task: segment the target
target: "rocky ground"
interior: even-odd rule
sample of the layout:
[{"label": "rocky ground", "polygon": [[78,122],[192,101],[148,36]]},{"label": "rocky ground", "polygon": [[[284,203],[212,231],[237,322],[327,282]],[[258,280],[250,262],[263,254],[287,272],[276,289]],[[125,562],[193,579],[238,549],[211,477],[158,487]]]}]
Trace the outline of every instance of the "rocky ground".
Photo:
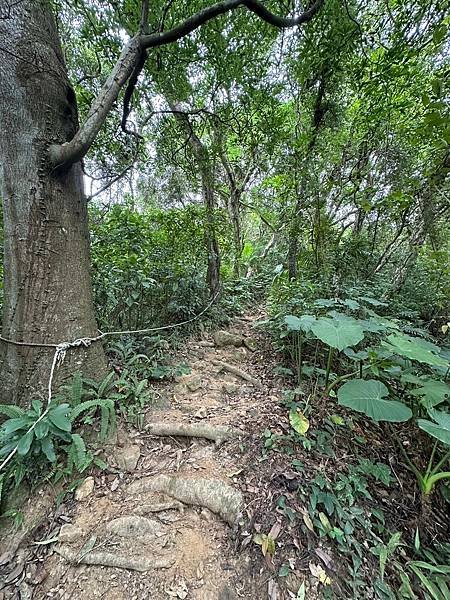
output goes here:
[{"label": "rocky ground", "polygon": [[[264,493],[264,474],[259,475],[258,445],[261,438],[260,418],[270,407],[279,392],[272,378],[265,337],[253,330],[254,319],[236,319],[229,331],[216,332],[213,336],[190,340],[176,358],[188,363],[192,372],[158,388],[159,404],[146,411],[144,426],[139,430],[119,430],[115,446],[108,454],[110,472],[100,471],[82,481],[74,495],[49,512],[46,522],[35,531],[30,540],[16,551],[11,540],[4,542],[0,566],[5,579],[0,598],[35,598],[128,600],[153,599],[227,600],[296,597],[301,578],[283,591],[278,588],[268,552],[264,561],[260,548],[252,542],[257,529],[251,504]],[[274,513],[271,534],[275,540],[281,528]]]}]

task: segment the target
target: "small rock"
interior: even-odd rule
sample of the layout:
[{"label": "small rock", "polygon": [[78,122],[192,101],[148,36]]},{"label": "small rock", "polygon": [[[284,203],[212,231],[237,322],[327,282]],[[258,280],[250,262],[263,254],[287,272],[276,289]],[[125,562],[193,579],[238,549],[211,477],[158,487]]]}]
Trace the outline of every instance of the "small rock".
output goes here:
[{"label": "small rock", "polygon": [[76,541],[82,537],[84,532],[79,526],[72,524],[65,524],[61,527],[58,539],[60,542],[71,543]]},{"label": "small rock", "polygon": [[186,385],[189,390],[189,391],[194,392],[198,390],[202,387],[202,383],[201,376],[199,375],[192,375],[185,381]]},{"label": "small rock", "polygon": [[189,391],[190,392],[194,392],[198,390],[202,387],[202,380],[200,375],[196,374],[189,375],[184,375],[176,377],[177,384],[174,389],[175,393],[181,394],[185,394]]},{"label": "small rock", "polygon": [[203,419],[207,417],[207,411],[206,407],[201,407],[193,416],[195,417],[193,418]]},{"label": "small rock", "polygon": [[243,337],[236,335],[224,330],[220,330],[215,332],[213,336],[214,342],[216,347],[232,346],[239,347],[243,345]]},{"label": "small rock", "polygon": [[188,393],[188,391],[187,386],[183,383],[178,383],[178,384],[174,386],[174,394],[178,396],[182,396]]},{"label": "small rock", "polygon": [[258,343],[256,339],[247,337],[243,339],[243,345],[249,350],[252,352],[256,351],[258,347]]},{"label": "small rock", "polygon": [[95,483],[94,478],[91,476],[85,479],[78,487],[75,492],[75,500],[79,501],[84,499],[91,495],[94,489]]},{"label": "small rock", "polygon": [[137,445],[129,445],[117,451],[115,457],[118,465],[121,470],[127,472],[132,472],[136,469],[140,456],[140,447]]},{"label": "small rock", "polygon": [[246,359],[247,357],[247,352],[245,348],[244,347],[240,347],[232,350],[231,353],[232,358],[237,361],[242,361]]},{"label": "small rock", "polygon": [[223,391],[229,394],[233,394],[236,393],[239,389],[239,385],[235,383],[227,382],[223,382],[222,387]]}]

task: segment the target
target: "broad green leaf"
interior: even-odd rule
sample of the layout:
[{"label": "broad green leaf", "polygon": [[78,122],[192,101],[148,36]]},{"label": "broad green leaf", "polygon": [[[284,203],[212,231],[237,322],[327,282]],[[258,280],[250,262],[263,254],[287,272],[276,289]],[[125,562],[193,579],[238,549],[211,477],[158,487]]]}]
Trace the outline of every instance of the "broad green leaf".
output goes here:
[{"label": "broad green leaf", "polygon": [[308,430],[310,425],[308,420],[302,412],[297,409],[292,409],[289,413],[289,420],[290,424],[295,431],[301,435],[305,435]]},{"label": "broad green leaf", "polygon": [[431,408],[450,398],[450,386],[444,382],[430,379],[422,383],[421,387],[414,389],[410,393],[415,396],[423,397],[423,403],[426,407]]},{"label": "broad green leaf", "polygon": [[2,425],[2,432],[5,436],[9,436],[12,433],[26,427],[26,426],[31,424],[29,420],[25,418],[15,418],[9,419]]},{"label": "broad green leaf", "polygon": [[42,411],[42,407],[43,405],[41,401],[37,399],[33,399],[31,403],[33,410],[37,413],[35,414],[40,415]]},{"label": "broad green leaf", "polygon": [[352,360],[359,361],[364,360],[368,358],[368,352],[365,350],[358,351],[356,352],[351,348],[347,348],[345,349],[344,350],[344,354],[349,358]]},{"label": "broad green leaf", "polygon": [[437,439],[445,444],[450,445],[450,430],[444,428],[436,424],[431,421],[423,419],[418,419],[417,423],[419,428],[421,429],[436,439]]},{"label": "broad green leaf", "polygon": [[356,301],[351,299],[347,299],[341,302],[343,304],[349,308],[351,310],[357,310],[361,307],[359,303]]},{"label": "broad green leaf", "polygon": [[432,418],[442,427],[450,431],[450,413],[445,412],[434,409],[429,409],[428,412],[431,417]]},{"label": "broad green leaf", "polygon": [[46,437],[44,436],[47,436],[49,430],[49,426],[48,421],[44,420],[38,422],[34,429],[35,435],[37,439],[42,439]]},{"label": "broad green leaf", "polygon": [[401,402],[385,399],[388,395],[388,389],[382,382],[375,380],[354,379],[344,384],[338,391],[338,400],[339,404],[365,414],[369,417],[376,421],[403,422],[409,420],[412,415],[411,410]]},{"label": "broad green leaf", "polygon": [[301,317],[297,317],[292,315],[287,315],[284,319],[284,323],[285,323],[289,331],[302,331],[307,332],[311,330],[311,326],[316,319],[313,315],[302,315]]},{"label": "broad green leaf", "polygon": [[67,416],[70,411],[70,406],[67,404],[62,404],[57,407],[49,412],[49,419],[54,426],[61,430],[66,432],[70,432],[72,426],[71,422]]},{"label": "broad green leaf", "polygon": [[41,440],[41,449],[44,454],[50,462],[55,462],[56,460],[56,456],[53,442],[49,437],[45,437],[45,438]]},{"label": "broad green leaf", "polygon": [[17,453],[21,456],[23,456],[27,455],[30,449],[32,441],[33,441],[33,431],[29,431],[31,432],[26,433],[20,440],[17,446]]},{"label": "broad green leaf", "polygon": [[364,296],[360,296],[358,299],[363,301],[370,305],[375,306],[387,306],[387,303],[380,301],[371,297]]},{"label": "broad green leaf", "polygon": [[317,320],[313,323],[311,329],[315,336],[327,345],[342,351],[345,348],[358,344],[364,337],[364,332],[361,326],[356,323],[352,323],[341,320],[328,318],[324,317]]},{"label": "broad green leaf", "polygon": [[419,338],[413,338],[407,335],[393,334],[387,337],[387,342],[382,342],[383,346],[391,351],[395,354],[420,362],[431,365],[442,366],[447,366],[449,362],[435,353],[440,350],[437,346]]},{"label": "broad green leaf", "polygon": [[338,302],[338,300],[331,299],[327,299],[319,298],[313,303],[317,306],[322,307],[331,307],[335,306]]}]

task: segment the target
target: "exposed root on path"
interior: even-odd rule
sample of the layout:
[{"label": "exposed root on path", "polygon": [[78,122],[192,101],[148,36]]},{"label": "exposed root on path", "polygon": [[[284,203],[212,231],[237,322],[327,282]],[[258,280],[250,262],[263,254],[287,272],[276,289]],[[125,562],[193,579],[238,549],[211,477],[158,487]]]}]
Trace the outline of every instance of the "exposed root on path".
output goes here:
[{"label": "exposed root on path", "polygon": [[204,423],[187,424],[181,423],[169,423],[162,422],[158,423],[150,423],[145,428],[148,433],[155,436],[172,436],[204,438],[214,441],[218,445],[229,439],[237,437],[243,433],[228,426],[212,425]]},{"label": "exposed root on path", "polygon": [[185,506],[180,502],[176,500],[171,500],[169,501],[165,501],[157,502],[153,504],[145,504],[138,507],[134,512],[138,515],[144,516],[148,514],[162,512],[170,510],[178,510],[182,512]]},{"label": "exposed root on path", "polygon": [[216,359],[211,359],[211,362],[215,365],[221,367],[221,370],[225,370],[250,383],[255,387],[259,389],[264,388],[261,382],[253,377],[249,374],[230,364]]},{"label": "exposed root on path", "polygon": [[174,559],[163,558],[165,559],[138,557],[123,556],[107,552],[90,552],[80,557],[79,553],[70,549],[65,546],[57,546],[55,551],[72,565],[84,564],[89,565],[97,565],[138,571],[143,572],[153,569],[159,569],[170,568],[174,562]]},{"label": "exposed root on path", "polygon": [[222,518],[229,526],[234,526],[240,514],[243,504],[243,498],[242,493],[220,480],[189,478],[177,475],[160,475],[155,477],[142,479],[129,485],[128,491],[133,495],[152,491],[161,492],[178,500],[185,504],[205,507]]}]

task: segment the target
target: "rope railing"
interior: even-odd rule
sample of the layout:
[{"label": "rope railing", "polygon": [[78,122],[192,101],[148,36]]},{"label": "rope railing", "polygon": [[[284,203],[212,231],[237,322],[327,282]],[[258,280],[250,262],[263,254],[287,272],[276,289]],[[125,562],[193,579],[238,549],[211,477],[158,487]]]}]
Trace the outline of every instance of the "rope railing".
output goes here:
[{"label": "rope railing", "polygon": [[[56,370],[63,362],[67,351],[73,348],[84,346],[87,347],[108,337],[127,335],[137,335],[173,329],[187,325],[197,320],[209,310],[218,297],[220,292],[217,292],[204,309],[199,313],[191,318],[181,322],[157,327],[133,330],[101,332],[98,336],[78,338],[72,341],[67,341],[53,344],[49,343],[23,342],[0,336],[0,341],[9,344],[19,346],[49,348],[54,349],[54,352],[47,387],[47,401],[45,409],[36,421],[32,424],[24,435],[27,435],[34,430],[38,423],[42,421],[49,412],[53,396],[53,383]],[[18,443],[6,457],[0,465],[0,473],[17,453]]]}]

